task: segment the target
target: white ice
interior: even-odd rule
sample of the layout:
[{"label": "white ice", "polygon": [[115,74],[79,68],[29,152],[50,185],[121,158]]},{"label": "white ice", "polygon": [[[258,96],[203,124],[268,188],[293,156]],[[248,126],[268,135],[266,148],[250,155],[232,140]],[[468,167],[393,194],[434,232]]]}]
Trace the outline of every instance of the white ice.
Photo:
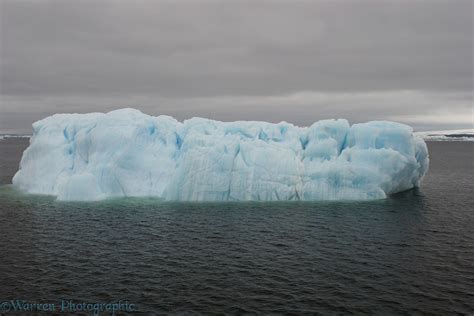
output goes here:
[{"label": "white ice", "polygon": [[422,138],[414,135],[411,127],[399,123],[379,121],[350,125],[346,119],[318,121],[309,127],[299,127],[283,122],[277,124],[249,121],[225,122],[196,118],[180,122],[169,116],[150,116],[133,109],[122,109],[107,113],[73,114],[56,114],[33,124],[33,135],[20,163],[20,168],[13,180],[13,184],[22,190],[30,193],[54,195],[60,200],[87,201],[126,196],[149,196],[178,201],[207,201],[348,200],[380,199],[392,194],[419,186],[429,164],[427,147]]},{"label": "white ice", "polygon": [[460,130],[450,130],[434,131],[416,132],[415,134],[420,137],[427,141],[474,141],[474,129],[462,129]]}]

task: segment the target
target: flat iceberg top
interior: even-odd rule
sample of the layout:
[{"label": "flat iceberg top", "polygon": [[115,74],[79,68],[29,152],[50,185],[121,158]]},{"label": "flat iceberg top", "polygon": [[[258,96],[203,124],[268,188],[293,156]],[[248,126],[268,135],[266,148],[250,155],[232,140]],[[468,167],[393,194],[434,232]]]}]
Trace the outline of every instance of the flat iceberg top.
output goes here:
[{"label": "flat iceberg top", "polygon": [[224,201],[327,200],[358,200],[377,199],[418,186],[428,169],[429,162],[426,144],[421,137],[414,135],[411,127],[394,122],[374,121],[350,126],[347,120],[321,120],[308,127],[299,127],[283,122],[277,124],[249,121],[225,122],[196,118],[180,122],[169,116],[150,116],[133,109],[122,109],[107,113],[73,114],[57,114],[34,123],[30,145],[23,154],[19,170],[13,178],[14,185],[29,193],[54,195],[60,200],[87,201],[126,196],[150,196],[179,201]]}]

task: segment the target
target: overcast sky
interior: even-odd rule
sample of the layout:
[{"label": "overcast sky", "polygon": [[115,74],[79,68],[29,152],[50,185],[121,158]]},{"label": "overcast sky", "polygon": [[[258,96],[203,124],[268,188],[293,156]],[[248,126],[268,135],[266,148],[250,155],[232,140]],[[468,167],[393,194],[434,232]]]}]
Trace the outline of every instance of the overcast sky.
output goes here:
[{"label": "overcast sky", "polygon": [[262,120],[276,122],[284,120],[302,126],[327,118],[348,118],[352,123],[380,119],[408,123],[418,130],[473,128],[473,1],[336,1],[132,1],[0,0],[1,37],[0,42],[0,132],[30,133],[32,122],[53,113],[103,111],[132,106],[152,115],[164,114],[172,115],[181,120],[195,116],[224,120]]}]

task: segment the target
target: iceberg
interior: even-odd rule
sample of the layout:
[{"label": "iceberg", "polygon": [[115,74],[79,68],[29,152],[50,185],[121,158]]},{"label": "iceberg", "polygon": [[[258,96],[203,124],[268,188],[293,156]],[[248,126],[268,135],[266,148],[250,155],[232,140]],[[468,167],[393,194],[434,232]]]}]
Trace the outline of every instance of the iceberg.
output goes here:
[{"label": "iceberg", "polygon": [[150,116],[134,109],[121,109],[106,113],[72,114],[56,114],[34,123],[29,147],[24,151],[18,171],[12,181],[15,186],[28,193],[54,195],[58,200],[75,201],[92,201],[115,197],[156,197],[172,201],[208,201],[357,200],[382,199],[391,194],[418,187],[428,169],[429,161],[427,146],[422,138],[414,134],[411,127],[396,122],[378,121],[350,125],[345,119],[319,121],[308,127],[298,127],[286,122],[276,124],[252,121],[223,122],[201,118],[194,118],[180,122],[169,116]]}]

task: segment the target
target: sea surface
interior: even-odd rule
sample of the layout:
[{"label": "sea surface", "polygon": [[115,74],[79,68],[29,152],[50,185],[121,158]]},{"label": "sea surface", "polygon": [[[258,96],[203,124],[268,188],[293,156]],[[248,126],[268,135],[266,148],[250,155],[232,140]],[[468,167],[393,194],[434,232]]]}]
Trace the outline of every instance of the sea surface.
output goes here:
[{"label": "sea surface", "polygon": [[0,289],[0,301],[21,299],[31,303],[56,303],[63,299],[82,302],[107,304],[121,300],[134,304],[139,314],[159,313],[166,314],[255,314],[377,314],[474,315],[474,142],[428,142],[432,164],[421,188],[372,202],[170,203],[154,199],[134,198],[85,203],[57,202],[53,197],[22,194],[9,185],[29,140],[8,138],[0,141]]}]

